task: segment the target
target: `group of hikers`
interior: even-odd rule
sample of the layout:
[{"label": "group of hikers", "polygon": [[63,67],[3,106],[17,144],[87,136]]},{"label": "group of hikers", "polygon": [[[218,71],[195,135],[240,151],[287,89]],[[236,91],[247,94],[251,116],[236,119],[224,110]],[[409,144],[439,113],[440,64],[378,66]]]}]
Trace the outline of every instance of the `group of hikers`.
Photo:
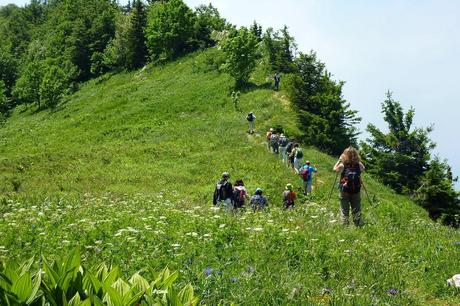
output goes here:
[{"label": "group of hikers", "polygon": [[[336,180],[340,174],[340,180],[338,186],[340,193],[340,202],[342,219],[342,223],[348,225],[349,223],[350,207],[351,209],[353,223],[357,226],[362,226],[361,211],[361,199],[360,190],[362,185],[361,174],[365,169],[361,161],[358,150],[350,146],[344,150],[339,159],[332,169],[337,173]],[[302,183],[302,189],[305,196],[311,195],[314,174],[318,172],[317,168],[311,165],[310,161],[303,162],[304,155],[299,143],[293,139],[289,139],[282,132],[278,133],[271,127],[266,135],[267,145],[269,151],[279,155],[283,163],[292,169],[295,174],[299,176]],[[246,200],[254,211],[263,210],[268,206],[268,202],[261,188],[257,188],[254,195],[250,197],[241,179],[236,180],[233,187],[229,180],[230,176],[228,172],[224,172],[220,180],[216,185],[214,192],[213,201],[214,205],[220,205],[230,210],[237,210],[245,207]],[[293,184],[287,183],[282,196],[284,209],[294,208],[297,197]],[[255,116],[252,112],[247,115],[247,120],[249,124],[249,133],[254,134],[254,124]]]}]

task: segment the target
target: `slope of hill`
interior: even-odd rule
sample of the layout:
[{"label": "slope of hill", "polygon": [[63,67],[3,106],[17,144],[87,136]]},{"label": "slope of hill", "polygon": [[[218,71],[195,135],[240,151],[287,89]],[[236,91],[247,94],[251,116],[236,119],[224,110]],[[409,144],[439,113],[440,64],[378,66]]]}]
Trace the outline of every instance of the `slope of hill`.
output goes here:
[{"label": "slope of hill", "polygon": [[[183,58],[169,65],[147,68],[141,71],[103,76],[87,83],[56,110],[36,113],[26,109],[17,109],[0,130],[0,188],[2,192],[0,228],[0,259],[23,259],[37,254],[58,255],[78,245],[84,250],[86,262],[96,262],[102,259],[120,265],[126,273],[146,266],[165,267],[180,270],[182,283],[191,282],[205,303],[212,305],[235,303],[251,305],[259,304],[408,305],[457,305],[460,301],[459,291],[446,286],[446,279],[460,272],[460,232],[431,223],[424,211],[404,197],[396,195],[370,178],[364,177],[374,203],[363,200],[363,214],[367,223],[363,228],[343,227],[338,222],[338,202],[335,194],[331,201],[326,201],[335,177],[330,170],[335,160],[313,149],[306,150],[305,154],[319,169],[314,198],[308,201],[302,197],[296,210],[286,211],[281,210],[281,193],[285,184],[291,182],[300,185],[298,179],[274,156],[267,152],[263,133],[269,126],[282,125],[290,136],[297,134],[296,117],[281,93],[276,95],[262,80],[241,96],[240,111],[236,111],[228,95],[231,81],[224,75],[207,69],[205,64],[213,50]],[[271,210],[265,213],[246,212],[230,215],[211,206],[211,197],[215,182],[223,171],[229,171],[233,179],[242,178],[251,192],[261,186],[269,198]],[[245,114],[251,110],[256,113],[258,135],[246,135]]]}]

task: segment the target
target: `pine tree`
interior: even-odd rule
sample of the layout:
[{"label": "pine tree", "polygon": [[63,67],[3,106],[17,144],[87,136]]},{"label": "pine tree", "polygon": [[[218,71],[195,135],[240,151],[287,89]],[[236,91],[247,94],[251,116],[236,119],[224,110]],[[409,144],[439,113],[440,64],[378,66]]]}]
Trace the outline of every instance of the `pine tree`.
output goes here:
[{"label": "pine tree", "polygon": [[367,142],[362,144],[364,154],[369,171],[380,177],[383,182],[398,192],[409,192],[415,190],[419,187],[420,178],[428,167],[430,156],[430,152],[436,145],[427,137],[432,130],[432,127],[424,128],[412,128],[413,120],[415,113],[413,107],[405,113],[400,103],[394,100],[391,93],[388,91],[386,100],[382,104],[382,112],[387,123],[389,132],[385,133],[372,124],[368,125],[367,130],[371,135]]},{"label": "pine tree", "polygon": [[134,0],[130,20],[131,25],[130,30],[128,42],[130,45],[130,49],[132,49],[131,60],[130,68],[135,69],[144,66],[146,59],[147,54],[147,50],[145,40],[145,30],[147,22],[147,18],[146,14],[145,7],[141,0]]}]

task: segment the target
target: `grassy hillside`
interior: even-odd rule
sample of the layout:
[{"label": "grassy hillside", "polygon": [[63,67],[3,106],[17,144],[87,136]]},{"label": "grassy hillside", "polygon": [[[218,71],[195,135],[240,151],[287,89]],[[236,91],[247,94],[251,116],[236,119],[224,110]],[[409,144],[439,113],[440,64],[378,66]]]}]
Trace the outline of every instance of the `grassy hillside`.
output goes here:
[{"label": "grassy hillside", "polygon": [[[226,75],[207,69],[206,64],[214,50],[187,57],[168,65],[135,72],[104,76],[88,83],[56,110],[37,112],[18,108],[0,131],[0,188],[2,195],[0,206],[0,259],[18,260],[41,254],[52,256],[67,252],[73,246],[81,246],[87,262],[107,261],[119,265],[127,273],[148,266],[180,270],[182,283],[191,282],[205,303],[210,305],[235,303],[249,305],[284,304],[289,305],[322,304],[345,305],[457,305],[460,301],[459,291],[446,286],[446,279],[460,272],[460,232],[431,223],[424,211],[405,198],[397,195],[365,175],[365,180],[374,203],[363,200],[363,213],[366,224],[363,228],[343,227],[339,224],[337,195],[328,203],[326,199],[334,180],[333,159],[313,149],[306,150],[305,154],[319,169],[314,198],[307,202],[303,197],[294,211],[281,210],[281,194],[285,183],[292,182],[300,187],[300,182],[276,157],[267,152],[263,133],[269,126],[282,125],[290,135],[297,134],[296,117],[282,93],[276,94],[258,77],[252,89],[241,95],[241,110],[236,112],[228,95],[231,82]],[[229,171],[233,179],[242,178],[251,192],[261,186],[270,200],[270,212],[256,214],[249,212],[230,215],[211,206],[211,197],[215,182],[223,171]],[[256,128],[260,134],[246,135],[245,113],[252,110],[257,115]]]}]

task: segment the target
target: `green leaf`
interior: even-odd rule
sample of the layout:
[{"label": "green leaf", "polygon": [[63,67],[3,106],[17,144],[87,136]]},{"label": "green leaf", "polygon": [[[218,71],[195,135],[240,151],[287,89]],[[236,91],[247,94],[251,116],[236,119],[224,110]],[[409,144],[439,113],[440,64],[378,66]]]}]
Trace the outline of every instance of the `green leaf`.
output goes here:
[{"label": "green leaf", "polygon": [[28,299],[32,292],[33,288],[33,286],[30,275],[28,272],[26,272],[16,280],[13,284],[11,288],[11,292],[13,292],[18,298],[21,302],[25,302]]},{"label": "green leaf", "polygon": [[130,278],[129,282],[136,288],[138,292],[140,291],[145,292],[150,286],[147,280],[140,275],[139,272],[137,272]]},{"label": "green leaf", "polygon": [[41,270],[40,270],[36,273],[35,278],[33,288],[26,302],[29,306],[31,304],[41,295],[37,295],[37,293],[40,287],[41,283]]},{"label": "green leaf", "polygon": [[54,288],[56,285],[59,278],[59,276],[57,272],[52,268],[44,257],[42,257],[43,265],[43,271],[45,272],[45,276],[47,277],[43,278],[50,288]]},{"label": "green leaf", "polygon": [[104,287],[106,294],[103,300],[103,302],[107,303],[108,305],[112,305],[117,306],[122,305],[122,296],[113,288],[109,286],[104,285]]},{"label": "green leaf", "polygon": [[103,280],[104,284],[110,286],[120,277],[120,272],[118,268],[119,267],[113,267],[108,273]]}]

